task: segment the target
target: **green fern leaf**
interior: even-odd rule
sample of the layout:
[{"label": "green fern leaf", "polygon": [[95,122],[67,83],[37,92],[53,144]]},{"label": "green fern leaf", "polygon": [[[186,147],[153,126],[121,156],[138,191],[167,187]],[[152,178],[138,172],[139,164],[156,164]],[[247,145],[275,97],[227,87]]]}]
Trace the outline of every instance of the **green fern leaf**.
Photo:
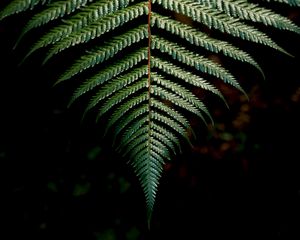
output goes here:
[{"label": "green fern leaf", "polygon": [[[116,123],[121,117],[129,111],[143,102],[147,101],[148,99],[148,98],[147,94],[143,93],[142,92],[139,96],[135,97],[121,105],[112,115],[108,121],[105,133],[110,129],[112,125]],[[129,133],[128,137],[132,136]],[[114,134],[115,136],[116,138],[116,134]],[[132,133],[133,135],[133,132]]]},{"label": "green fern leaf", "polygon": [[27,24],[23,30],[17,42],[18,43],[27,32],[35,28],[45,25],[51,21],[53,21],[59,18],[63,18],[65,16],[70,14],[84,6],[86,6],[88,3],[94,1],[92,0],[77,0],[69,1],[63,0],[65,1],[60,1],[49,4],[47,9],[44,10],[36,14]]},{"label": "green fern leaf", "polygon": [[[118,126],[121,126],[115,132],[116,136],[117,135],[123,130],[127,128],[125,126],[129,125],[132,122],[137,118],[142,115],[148,112],[148,107],[146,103],[144,106],[143,104],[139,112],[135,109],[128,114],[120,120]],[[139,109],[138,107],[137,109]]]},{"label": "green fern leaf", "polygon": [[206,108],[204,104],[189,91],[187,90],[183,87],[166,79],[161,76],[160,76],[154,72],[153,71],[151,75],[153,82],[160,86],[157,90],[161,89],[165,90],[161,93],[167,96],[167,92],[172,94],[176,94],[176,98],[180,98],[180,102],[187,102],[185,103],[189,105],[194,107],[193,108],[197,109],[198,113],[196,114],[201,117],[204,122],[206,123],[205,118],[203,117],[201,112],[203,112],[212,120],[208,110]]},{"label": "green fern leaf", "polygon": [[25,58],[30,55],[38,49],[48,46],[48,45],[56,43],[72,34],[78,32],[89,25],[91,25],[101,19],[107,15],[111,14],[127,6],[130,1],[116,1],[107,0],[105,1],[100,1],[95,3],[91,5],[87,8],[80,9],[78,13],[63,22],[65,23],[57,26],[53,28],[38,41],[32,48]]},{"label": "green fern leaf", "polygon": [[119,104],[125,99],[136,93],[138,91],[142,89],[147,87],[147,83],[144,78],[143,80],[145,81],[141,81],[127,87],[121,90],[116,94],[113,95],[107,102],[103,104],[100,111],[98,115],[98,117],[100,117],[109,110],[116,105]]},{"label": "green fern leaf", "polygon": [[117,91],[122,89],[138,80],[143,76],[148,74],[148,70],[147,65],[143,66],[133,70],[130,72],[111,81],[98,91],[98,92],[92,99],[87,108],[87,111],[94,107],[102,100],[108,97],[113,94]]},{"label": "green fern leaf", "polygon": [[87,42],[101,36],[105,33],[111,31],[116,28],[121,26],[126,23],[143,15],[148,14],[148,9],[146,4],[143,2],[115,12],[107,16],[99,21],[94,22],[90,24],[80,31],[72,32],[69,36],[65,38],[60,41],[53,47],[45,60],[46,61],[54,55],[72,46],[82,43]]},{"label": "green fern leaf", "polygon": [[11,15],[25,11],[29,9],[33,9],[36,6],[40,4],[45,4],[51,2],[51,0],[16,0],[14,1],[13,1],[4,8],[0,13],[0,20],[1,20]]},{"label": "green fern leaf", "polygon": [[85,81],[74,93],[72,97],[69,105],[71,104],[78,98],[82,95],[96,87],[111,79],[116,76],[125,71],[135,66],[141,62],[142,61],[147,59],[148,53],[147,48],[142,48],[132,53],[125,57],[121,60],[105,68],[97,74],[91,78]]},{"label": "green fern leaf", "polygon": [[228,56],[240,61],[246,62],[256,67],[259,71],[263,73],[257,62],[248,54],[227,42],[211,38],[207,34],[200,32],[193,28],[187,25],[163,16],[154,13],[152,16],[152,25],[165,30],[179,36],[195,46],[200,46],[212,52],[217,53],[222,52],[226,56]]},{"label": "green fern leaf", "polygon": [[86,54],[81,56],[81,57],[64,75],[60,77],[59,82],[66,80],[85,70],[94,66],[112,57],[120,51],[125,48],[148,37],[148,25],[142,25],[123,34],[113,38],[106,44],[93,49]]},{"label": "green fern leaf", "polygon": [[170,75],[172,75],[179,79],[188,83],[196,87],[199,87],[215,94],[221,98],[225,103],[227,105],[226,101],[220,91],[212,85],[200,77],[190,73],[190,72],[186,71],[179,67],[173,64],[155,57],[151,57],[151,63],[153,68],[157,68]]},{"label": "green fern leaf", "polygon": [[226,83],[228,83],[240,90],[241,92],[245,92],[244,91],[236,80],[235,77],[222,67],[215,63],[199,55],[189,51],[175,43],[173,43],[165,39],[159,38],[155,36],[152,36],[152,49],[158,49],[162,52],[165,52],[173,58],[189,66],[191,66],[200,71],[217,77],[221,79]]},{"label": "green fern leaf", "polygon": [[[66,51],[82,51],[73,63],[69,63],[56,84],[69,79],[76,79],[80,82],[71,97],[70,104],[86,95],[89,99],[84,115],[94,109],[98,109],[97,119],[106,116],[107,123],[103,136],[112,131],[113,144],[120,153],[128,159],[140,181],[146,200],[149,220],[152,213],[159,184],[165,162],[171,160],[172,156],[181,151],[182,139],[192,146],[187,130],[195,135],[185,114],[189,112],[199,117],[206,124],[213,121],[205,103],[194,95],[191,88],[199,88],[218,96],[227,104],[222,94],[208,79],[216,78],[246,94],[233,74],[224,67],[208,58],[202,51],[218,54],[252,65],[263,74],[259,65],[253,57],[235,44],[212,37],[199,26],[207,26],[211,31],[215,31],[255,44],[261,44],[289,54],[263,31],[255,27],[260,24],[280,30],[286,30],[300,34],[300,28],[287,18],[266,7],[243,0],[96,0],[13,0],[0,13],[0,20],[14,14],[35,8],[40,11],[33,11],[32,16],[23,30],[20,38],[34,28],[49,29],[34,44],[25,58],[40,48],[48,48],[48,53],[44,62],[55,56],[64,57],[62,53]],[[175,13],[183,15],[197,24],[187,25],[175,17]],[[274,0],[272,1],[300,7],[300,0]]]},{"label": "green fern leaf", "polygon": [[195,0],[198,2],[208,7],[216,8],[218,10],[225,13],[229,16],[251,21],[255,22],[259,22],[263,23],[268,26],[269,25],[279,29],[282,29],[297,32],[295,33],[300,33],[300,28],[294,24],[291,20],[276,13],[269,9],[261,7],[257,4],[252,4],[244,0],[240,0],[236,1],[232,0],[214,0],[210,1],[202,0]]},{"label": "green fern leaf", "polygon": [[168,115],[169,118],[171,118],[181,124],[182,126],[183,127],[187,129],[191,127],[188,121],[184,116],[179,113],[174,109],[171,108],[165,104],[160,101],[153,99],[151,102],[151,107],[153,107],[163,112]]},{"label": "green fern leaf", "polygon": [[178,151],[182,152],[179,138],[173,133],[167,130],[159,125],[155,123],[153,123],[152,128],[153,134],[157,133],[163,136],[162,139],[168,139],[164,142],[171,144],[171,148],[175,147],[175,146],[180,150]]},{"label": "green fern leaf", "polygon": [[209,7],[196,3],[192,1],[184,0],[170,0],[166,1],[160,0],[155,0],[152,2],[156,2],[162,5],[166,9],[185,15],[200,23],[207,25],[209,28],[213,28],[225,33],[227,33],[235,37],[239,37],[239,38],[257,43],[263,44],[285,53],[289,55],[286,51],[279,46],[267,36],[267,35],[253,27],[241,22],[239,19],[236,19],[225,14],[220,13],[217,9]]},{"label": "green fern leaf", "polygon": [[278,2],[287,4],[291,6],[300,6],[300,1],[298,0],[266,0],[264,1],[271,2]]},{"label": "green fern leaf", "polygon": [[[144,127],[148,120],[147,115],[144,116],[133,121],[130,125],[125,131],[124,129],[125,133],[122,136],[120,142],[121,142],[119,146],[118,145],[117,150],[119,150],[122,148],[122,144],[129,140],[130,138],[134,139],[135,138],[137,133],[140,128]],[[114,141],[114,145],[115,147],[115,143]],[[148,130],[148,127],[147,128]]]}]

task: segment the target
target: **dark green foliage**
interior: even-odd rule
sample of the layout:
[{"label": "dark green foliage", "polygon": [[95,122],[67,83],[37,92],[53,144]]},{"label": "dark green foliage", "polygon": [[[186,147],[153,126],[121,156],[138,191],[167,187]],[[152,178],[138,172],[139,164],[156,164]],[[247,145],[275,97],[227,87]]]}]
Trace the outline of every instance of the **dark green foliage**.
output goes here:
[{"label": "dark green foliage", "polygon": [[[198,48],[208,52],[219,53],[239,61],[251,64],[262,73],[260,66],[249,54],[229,42],[213,38],[199,28],[190,26],[173,16],[165,16],[166,13],[183,15],[196,23],[240,39],[264,45],[287,53],[265,33],[254,26],[254,22],[279,29],[300,33],[300,29],[287,18],[257,4],[250,3],[246,0],[161,0],[144,1],[126,0],[14,0],[0,12],[0,20],[13,14],[39,7],[39,12],[35,12],[25,27],[19,40],[32,29],[49,24],[50,29],[34,44],[27,56],[41,48],[48,47],[49,51],[44,62],[68,49],[75,49],[74,46],[86,44],[86,49],[74,63],[62,74],[57,83],[73,78],[81,78],[81,83],[71,98],[70,104],[85,94],[90,94],[90,101],[85,112],[95,108],[98,109],[98,118],[108,114],[106,133],[111,130],[114,134],[115,145],[129,160],[139,178],[146,197],[149,216],[151,215],[159,182],[165,161],[169,160],[180,150],[181,140],[185,139],[190,142],[186,129],[192,129],[184,113],[190,112],[201,118],[205,124],[213,119],[204,103],[192,93],[191,86],[206,90],[216,95],[226,102],[221,92],[205,78],[209,75],[220,79],[245,93],[232,73],[219,64],[211,60],[205,55],[200,55]],[[293,6],[300,6],[300,0],[273,0]],[[81,76],[85,71],[95,74]],[[173,36],[172,40],[166,36]]]}]

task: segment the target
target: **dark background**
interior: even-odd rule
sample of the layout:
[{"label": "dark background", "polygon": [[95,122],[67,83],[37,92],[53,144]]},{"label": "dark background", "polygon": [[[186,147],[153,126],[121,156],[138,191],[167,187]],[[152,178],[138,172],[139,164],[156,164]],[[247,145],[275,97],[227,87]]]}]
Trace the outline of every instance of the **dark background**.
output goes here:
[{"label": "dark background", "polygon": [[[0,23],[0,59],[1,63],[0,100],[0,158],[3,189],[1,198],[5,200],[1,205],[4,230],[0,239],[86,239],[104,240],[167,239],[207,239],[226,238],[253,239],[264,237],[270,239],[300,239],[300,177],[299,173],[300,125],[299,107],[300,99],[300,84],[299,77],[300,57],[299,36],[288,32],[268,31],[277,42],[296,57],[291,58],[274,50],[249,44],[243,45],[261,65],[266,75],[266,80],[251,66],[215,56],[210,56],[228,66],[241,82],[249,96],[250,100],[223,84],[218,85],[228,100],[230,107],[229,111],[218,99],[207,97],[205,100],[215,120],[215,125],[207,130],[198,120],[190,118],[197,135],[192,149],[187,148],[166,166],[159,190],[150,232],[147,230],[146,213],[143,194],[137,179],[125,160],[112,150],[109,141],[102,140],[102,128],[89,116],[81,123],[83,106],[77,103],[68,110],[66,106],[76,83],[71,82],[52,88],[53,83],[63,68],[66,60],[57,63],[53,61],[44,66],[39,66],[44,52],[36,53],[18,68],[18,64],[33,40],[28,36],[14,52],[12,48],[24,22],[23,15],[5,20]],[[300,24],[299,11],[289,10],[282,12]]]}]

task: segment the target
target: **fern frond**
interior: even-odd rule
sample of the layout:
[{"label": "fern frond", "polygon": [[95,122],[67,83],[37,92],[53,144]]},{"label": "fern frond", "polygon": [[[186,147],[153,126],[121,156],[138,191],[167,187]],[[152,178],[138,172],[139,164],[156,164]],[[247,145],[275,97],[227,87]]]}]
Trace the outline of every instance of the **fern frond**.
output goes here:
[{"label": "fern frond", "polygon": [[185,109],[196,115],[202,119],[205,124],[207,124],[205,119],[204,117],[197,107],[196,107],[191,103],[185,99],[182,98],[178,95],[174,93],[170,92],[159,86],[153,85],[151,90],[153,95],[160,97],[160,98],[171,102],[175,105],[183,109]]},{"label": "fern frond", "polygon": [[287,4],[291,6],[298,6],[299,8],[300,4],[300,1],[298,0],[265,0],[263,1],[272,2],[276,2],[283,3]]},{"label": "fern frond", "polygon": [[[120,141],[121,143],[127,141],[135,135],[138,130],[144,126],[144,124],[148,122],[148,120],[149,120],[147,115],[146,115],[141,118],[139,118],[135,119],[125,131],[125,132],[121,137]],[[120,150],[121,146],[120,144],[118,148],[117,146],[117,150]]]},{"label": "fern frond", "polygon": [[210,74],[221,79],[226,83],[230,84],[245,94],[244,90],[241,87],[233,75],[229,73],[229,72],[219,65],[199,55],[187,50],[183,47],[182,47],[175,43],[173,43],[165,39],[156,36],[152,36],[152,49],[157,49],[164,53],[164,52],[171,56],[175,59],[189,66],[191,66],[200,71],[205,73]]},{"label": "fern frond", "polygon": [[[154,122],[151,126],[152,128],[153,133],[157,133],[160,134],[166,138],[168,139],[164,141],[167,143],[167,142],[169,143],[173,146],[175,146],[180,150],[178,151],[182,152],[179,139],[176,135],[171,132],[167,130],[163,127],[159,125]],[[162,139],[164,139],[163,137]]]},{"label": "fern frond", "polygon": [[196,114],[203,117],[201,117],[206,124],[206,119],[202,116],[201,112],[203,112],[209,117],[211,121],[213,121],[211,116],[205,105],[194,95],[189,91],[180,85],[170,81],[159,75],[154,72],[152,72],[151,76],[154,83],[163,88],[166,92],[170,90],[172,92],[182,99],[184,101],[190,104],[195,107],[198,111],[200,113]]},{"label": "fern frond", "polygon": [[268,26],[272,26],[279,29],[287,30],[295,32],[300,34],[300,28],[289,19],[280,15],[269,9],[264,8],[256,4],[252,4],[245,0],[240,0],[236,1],[232,0],[212,0],[208,1],[204,0],[194,0],[208,7],[214,8],[220,11],[225,13],[229,16],[251,21],[254,22],[260,22]]},{"label": "fern frond", "polygon": [[33,16],[31,20],[27,23],[21,34],[20,39],[29,31],[40,26],[45,25],[51,21],[64,17],[72,13],[93,1],[94,0],[62,0],[64,1],[60,1],[52,3],[47,5],[47,9],[44,10],[40,12]]},{"label": "fern frond", "polygon": [[[113,112],[108,122],[105,131],[105,135],[107,132],[111,127],[114,124],[125,114],[143,102],[146,102],[144,101],[148,100],[148,95],[145,93],[143,93],[136,97],[135,97],[121,105],[117,110]],[[117,136],[115,132],[114,134],[115,138]]]},{"label": "fern frond", "polygon": [[32,9],[36,6],[40,4],[45,4],[49,2],[51,2],[51,0],[15,0],[17,1],[13,1],[4,8],[0,13],[0,21],[5,18],[12,15],[25,11],[29,9],[31,10]]},{"label": "fern frond", "polygon": [[123,138],[121,142],[120,141],[118,148],[117,146],[117,150],[121,151],[125,151],[125,149],[130,145],[134,143],[132,142],[137,140],[136,139],[142,136],[146,137],[147,138],[146,134],[149,130],[149,127],[147,125],[143,125],[143,126],[137,129],[129,136],[131,137],[126,137],[126,140]]},{"label": "fern frond", "polygon": [[57,43],[54,46],[48,54],[47,58],[45,59],[45,63],[49,59],[54,55],[72,46],[82,43],[87,42],[100,36],[107,32],[111,31],[116,28],[121,26],[130,21],[144,15],[148,14],[148,8],[145,2],[141,2],[132,6],[130,6],[124,9],[117,11],[112,14],[108,15],[100,21],[91,24],[84,28],[80,31],[73,32],[67,37],[61,40]]},{"label": "fern frond", "polygon": [[178,123],[172,119],[169,118],[157,112],[152,112],[151,114],[151,118],[154,120],[159,121],[159,122],[164,124],[174,131],[175,132],[176,132],[180,135],[187,140],[187,142],[191,144],[186,132],[184,128]]},{"label": "fern frond", "polygon": [[193,28],[187,25],[163,16],[153,13],[151,25],[165,30],[182,38],[183,39],[196,46],[200,46],[211,52],[218,53],[220,52],[227,56],[240,61],[249,63],[255,67],[263,74],[262,70],[256,61],[247,53],[241,50],[227,42],[211,38],[207,34],[200,32]]},{"label": "fern frond", "polygon": [[[112,131],[113,144],[122,155],[127,157],[139,179],[145,195],[149,218],[152,213],[159,182],[165,161],[169,160],[181,148],[182,138],[192,145],[187,130],[195,135],[185,113],[188,112],[196,115],[206,124],[207,120],[214,122],[205,104],[193,94],[191,87],[199,88],[212,93],[220,98],[227,104],[221,92],[208,80],[210,76],[219,79],[244,93],[242,88],[232,73],[218,63],[211,60],[205,55],[200,55],[200,50],[211,53],[222,54],[237,61],[250,64],[263,73],[257,61],[249,54],[236,44],[214,38],[202,30],[203,25],[214,31],[256,44],[264,45],[288,54],[262,30],[258,30],[254,25],[263,24],[269,27],[300,33],[300,28],[287,18],[260,4],[251,3],[246,0],[53,0],[13,0],[0,13],[0,20],[13,14],[39,7],[25,26],[20,38],[34,28],[48,27],[48,31],[37,40],[25,58],[40,48],[49,48],[44,62],[66,50],[84,50],[63,73],[56,83],[75,78],[80,81],[71,98],[69,105],[85,94],[91,94],[84,115],[91,109],[98,108],[96,120],[105,115],[108,119],[104,135]],[[183,15],[198,24],[187,25],[179,18],[169,17],[175,14]],[[300,0],[264,0],[284,3],[294,6],[300,6]]]},{"label": "fern frond", "polygon": [[[103,1],[93,3],[87,8],[85,8],[70,18],[64,21],[65,24],[59,25],[53,28],[46,34],[33,46],[29,52],[26,57],[30,55],[37,50],[43,47],[45,47],[51,44],[58,43],[62,39],[66,38],[70,35],[80,31],[90,25],[98,21],[99,25],[101,23],[100,19],[104,18],[106,16],[126,7],[129,4],[130,0],[125,0],[123,4],[119,4],[118,0],[107,0]],[[105,22],[108,24],[111,22],[109,20]],[[84,35],[84,31],[82,34]]]},{"label": "fern frond", "polygon": [[[136,171],[138,176],[144,175],[146,177],[151,177],[153,172],[152,173],[153,170],[158,173],[160,173],[161,172],[163,168],[164,160],[162,156],[158,154],[154,151],[154,146],[152,143],[153,138],[149,138],[148,140],[149,146],[145,145],[148,147],[143,149],[139,152],[133,155],[135,156],[133,160],[138,159],[148,160],[145,162],[149,162],[149,158],[152,158],[152,161],[150,161],[150,166],[145,165],[140,163],[144,161],[139,161],[138,163],[134,162],[133,166],[135,167],[137,171]],[[145,174],[142,170],[148,167],[151,171]],[[147,182],[143,182],[142,185],[147,185]],[[156,182],[155,187],[159,186]],[[156,169],[151,169],[156,166]],[[161,174],[157,175],[160,177]],[[136,149],[135,152],[137,152]],[[153,195],[153,193],[150,194]],[[153,184],[152,182],[151,185]]]},{"label": "fern frond", "polygon": [[116,105],[119,104],[125,99],[136,93],[137,91],[147,87],[147,81],[141,81],[127,87],[124,89],[119,91],[118,94],[114,94],[108,101],[103,104],[99,112],[98,117],[98,118],[100,117],[109,110]]},{"label": "fern frond", "polygon": [[176,154],[176,148],[173,142],[168,138],[164,135],[156,131],[155,132],[152,128],[151,135],[154,139],[156,139],[157,144],[160,145],[161,148],[168,148],[173,151],[171,152],[174,154]]},{"label": "fern frond", "polygon": [[139,155],[142,157],[138,158],[138,157],[131,161],[132,166],[134,167],[135,171],[139,178],[140,182],[145,194],[146,202],[148,209],[148,219],[150,218],[152,213],[155,201],[158,186],[161,175],[163,168],[162,166],[164,165],[163,159],[159,158],[160,157],[156,158],[156,155],[151,148],[151,140],[149,140],[149,147]]},{"label": "fern frond", "polygon": [[[147,144],[149,136],[146,133],[145,135],[139,136],[139,137],[135,139],[126,146],[126,149],[123,154],[124,157],[127,156],[131,159],[137,158],[139,154],[141,154],[145,152],[143,151],[147,151]],[[147,128],[149,128],[148,126]]]},{"label": "fern frond", "polygon": [[148,104],[143,104],[145,105],[141,105],[141,107],[138,107],[131,111],[129,114],[125,115],[121,121],[119,121],[118,128],[115,132],[116,136],[117,135],[122,131],[127,128],[124,127],[128,125],[132,122],[137,118],[145,113],[148,113],[149,107],[148,109]]},{"label": "fern frond", "polygon": [[96,106],[100,101],[110,96],[119,90],[135,82],[148,73],[148,70],[147,65],[145,65],[130,71],[129,73],[128,73],[115,79],[104,85],[104,87],[99,90],[92,98],[86,109],[86,111],[88,111],[92,108]]},{"label": "fern frond", "polygon": [[170,160],[168,161],[172,160],[170,158],[170,153],[168,148],[165,144],[153,137],[152,133],[151,135],[151,138],[152,148],[157,154],[161,156],[161,158],[165,160]]},{"label": "fern frond", "polygon": [[162,160],[166,160],[170,161],[170,153],[168,147],[160,141],[159,141],[151,135],[151,147],[156,156],[161,158]]},{"label": "fern frond", "polygon": [[166,1],[160,0],[153,0],[154,4],[156,2],[166,9],[185,15],[200,23],[207,25],[209,28],[213,28],[220,31],[242,39],[265,45],[285,53],[289,55],[288,53],[267,36],[267,35],[253,27],[242,22],[225,14],[223,14],[216,10],[212,8],[204,6],[195,2],[187,0],[170,0]]},{"label": "fern frond", "polygon": [[144,39],[148,36],[148,25],[141,25],[121,35],[112,38],[109,42],[94,49],[81,56],[79,60],[77,60],[73,66],[71,66],[69,70],[62,75],[59,79],[57,83],[68,79],[85,70],[103,62],[114,56],[123,49],[127,48],[127,47]]},{"label": "fern frond", "polygon": [[82,95],[100,85],[116,76],[125,71],[135,66],[142,61],[147,59],[148,55],[148,51],[147,48],[141,48],[113,64],[107,67],[102,70],[97,74],[91,78],[85,81],[74,93],[70,101],[69,105],[70,105],[78,98]]},{"label": "fern frond", "polygon": [[169,107],[165,104],[160,101],[156,100],[157,99],[152,99],[151,102],[151,107],[155,107],[154,108],[159,110],[167,114],[168,116],[169,117],[181,124],[183,127],[187,129],[187,128],[191,127],[187,119],[182,115],[175,110]]},{"label": "fern frond", "polygon": [[200,77],[193,74],[180,68],[175,65],[164,60],[162,60],[156,57],[152,57],[151,59],[151,63],[153,68],[157,68],[170,75],[172,75],[177,78],[186,82],[196,87],[200,87],[201,88],[209,91],[215,94],[221,98],[225,103],[227,105],[226,101],[220,91],[212,85]]}]

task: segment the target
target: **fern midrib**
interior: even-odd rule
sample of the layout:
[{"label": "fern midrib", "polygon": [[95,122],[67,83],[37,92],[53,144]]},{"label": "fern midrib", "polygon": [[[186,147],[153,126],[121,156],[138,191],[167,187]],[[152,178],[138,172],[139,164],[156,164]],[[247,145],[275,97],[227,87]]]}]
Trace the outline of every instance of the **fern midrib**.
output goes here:
[{"label": "fern midrib", "polygon": [[[151,86],[151,45],[152,41],[151,36],[151,23],[152,5],[152,1],[150,0],[148,2],[148,92],[149,100],[150,102]],[[151,105],[149,101],[149,106]]]},{"label": "fern midrib", "polygon": [[[151,98],[151,46],[152,42],[151,31],[151,24],[152,4],[152,0],[148,0],[148,143],[147,150],[149,159],[147,162],[147,168],[150,169],[150,165],[151,143]],[[151,216],[149,216],[149,211],[150,213],[151,215],[151,209],[150,212],[148,209],[148,221],[150,220],[151,218]],[[148,184],[151,182],[152,181],[148,181]],[[148,188],[149,186],[150,188],[152,187],[148,185]],[[150,223],[148,222],[148,224],[149,225]],[[149,199],[146,200],[149,201]]]}]

